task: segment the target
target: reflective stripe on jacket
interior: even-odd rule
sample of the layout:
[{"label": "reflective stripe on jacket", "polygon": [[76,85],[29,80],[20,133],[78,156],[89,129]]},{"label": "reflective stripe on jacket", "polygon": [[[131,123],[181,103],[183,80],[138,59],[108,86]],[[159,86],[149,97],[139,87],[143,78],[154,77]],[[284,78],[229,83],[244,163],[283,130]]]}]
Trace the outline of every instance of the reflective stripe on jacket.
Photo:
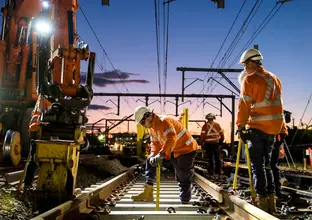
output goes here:
[{"label": "reflective stripe on jacket", "polygon": [[246,128],[251,128],[258,129],[268,134],[272,134],[276,135],[281,131],[284,121],[282,102],[281,83],[277,76],[267,71],[262,67],[260,67],[253,73],[249,74],[244,77],[242,85],[240,98],[238,106],[237,122],[235,124],[240,125],[246,124]]},{"label": "reflective stripe on jacket", "polygon": [[224,140],[224,134],[223,130],[219,124],[215,122],[211,121],[209,121],[205,123],[205,124],[202,128],[201,133],[201,137],[200,137],[202,145],[204,143],[218,143],[220,139],[223,140]]},{"label": "reflective stripe on jacket", "polygon": [[36,131],[40,122],[39,120],[41,113],[41,109],[43,109],[43,111],[47,110],[50,105],[51,107],[51,103],[43,97],[44,96],[39,95],[35,106],[32,112],[32,115],[29,126],[29,132]]},{"label": "reflective stripe on jacket", "polygon": [[170,155],[173,151],[175,158],[183,154],[186,154],[198,149],[199,147],[195,139],[191,135],[183,126],[179,121],[175,119],[168,116],[159,116],[155,114],[154,115],[152,126],[150,129],[151,139],[151,152],[155,154],[161,152],[165,153],[167,159],[170,159]]}]

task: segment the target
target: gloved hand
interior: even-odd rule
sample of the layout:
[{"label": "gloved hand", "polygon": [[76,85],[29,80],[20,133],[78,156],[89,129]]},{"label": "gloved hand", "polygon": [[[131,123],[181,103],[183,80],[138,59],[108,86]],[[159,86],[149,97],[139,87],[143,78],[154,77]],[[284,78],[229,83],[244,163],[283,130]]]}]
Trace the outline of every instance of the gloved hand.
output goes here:
[{"label": "gloved hand", "polygon": [[152,156],[149,161],[149,162],[151,165],[151,166],[155,167],[159,164],[161,164],[163,159],[163,155],[160,153],[159,152],[156,156]]},{"label": "gloved hand", "polygon": [[239,139],[243,139],[241,140],[245,143],[247,143],[247,140],[249,140],[249,135],[247,131],[244,127],[239,127],[236,133],[237,134]]}]

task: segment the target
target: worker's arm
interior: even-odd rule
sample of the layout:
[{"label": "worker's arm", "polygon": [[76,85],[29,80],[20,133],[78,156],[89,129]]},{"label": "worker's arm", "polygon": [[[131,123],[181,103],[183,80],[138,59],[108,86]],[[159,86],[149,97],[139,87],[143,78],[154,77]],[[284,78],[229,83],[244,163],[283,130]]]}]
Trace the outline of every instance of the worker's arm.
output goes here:
[{"label": "worker's arm", "polygon": [[201,130],[200,141],[202,145],[204,144],[206,136],[207,130],[207,128],[206,123],[205,123],[202,128]]},{"label": "worker's arm", "polygon": [[249,118],[250,114],[251,105],[253,101],[252,90],[251,84],[247,77],[245,77],[241,88],[240,99],[238,105],[238,109],[236,125],[240,128],[243,128],[247,122]]},{"label": "worker's arm", "polygon": [[163,155],[167,155],[171,153],[171,149],[175,146],[177,141],[177,137],[175,129],[172,124],[168,121],[165,120],[163,121],[164,125],[164,131],[165,143],[162,147],[160,151]]},{"label": "worker's arm", "polygon": [[220,140],[223,142],[225,138],[224,137],[224,131],[218,123],[217,125],[217,131],[219,132],[220,136]]},{"label": "worker's arm", "polygon": [[160,152],[161,146],[154,133],[153,135],[152,131],[150,136],[151,140],[151,145],[150,143],[151,151],[151,155],[155,155],[158,154],[159,150]]}]

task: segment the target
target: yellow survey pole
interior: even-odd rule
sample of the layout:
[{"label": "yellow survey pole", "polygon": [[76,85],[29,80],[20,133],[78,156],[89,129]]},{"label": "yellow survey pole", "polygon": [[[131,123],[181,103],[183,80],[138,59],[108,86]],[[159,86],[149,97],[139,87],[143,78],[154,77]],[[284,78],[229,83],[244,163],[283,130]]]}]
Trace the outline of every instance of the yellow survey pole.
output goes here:
[{"label": "yellow survey pole", "polygon": [[255,205],[256,198],[256,194],[253,182],[251,167],[250,155],[249,154],[248,144],[246,143],[244,144],[245,148],[246,155],[248,170],[250,184],[250,188],[252,200]]},{"label": "yellow survey pole", "polygon": [[160,166],[162,165],[158,164],[157,163],[156,174],[156,211],[159,211],[160,195]]},{"label": "yellow survey pole", "polygon": [[183,125],[188,131],[188,124],[189,120],[188,117],[188,108],[184,108],[182,120]]}]

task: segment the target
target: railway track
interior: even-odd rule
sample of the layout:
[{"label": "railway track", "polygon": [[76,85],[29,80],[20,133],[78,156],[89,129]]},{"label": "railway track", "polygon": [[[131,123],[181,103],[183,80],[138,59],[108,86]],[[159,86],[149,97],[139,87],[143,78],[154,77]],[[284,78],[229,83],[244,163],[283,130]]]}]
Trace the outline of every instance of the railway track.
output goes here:
[{"label": "railway track", "polygon": [[[143,189],[144,181],[142,174],[142,164],[133,166],[126,172],[106,181],[99,182],[88,187],[83,190],[77,190],[76,198],[58,206],[32,219],[85,219],[86,217],[95,213],[101,219],[157,219],[169,217],[175,219],[185,218],[196,219],[224,219],[228,218],[235,219],[309,219],[312,212],[309,202],[312,204],[312,192],[289,187],[283,187],[283,191],[293,199],[293,201],[303,200],[307,202],[294,208],[285,203],[283,207],[279,206],[279,210],[282,215],[274,216],[268,214],[257,208],[245,201],[246,197],[240,197],[232,195],[229,191],[230,182],[226,179],[225,183],[217,179],[211,181],[207,179],[207,170],[203,168],[196,165],[196,172],[194,178],[194,182],[192,199],[190,204],[184,205],[180,204],[178,186],[172,174],[162,175],[161,182],[160,205],[160,210],[155,212],[155,203],[149,203],[133,202],[130,197]],[[6,184],[15,185],[18,181],[22,170],[4,174],[0,181],[6,181]],[[239,183],[246,186],[249,184],[249,179],[243,176],[239,176]],[[90,156],[84,159],[89,160]]]},{"label": "railway track", "polygon": [[194,180],[194,186],[192,192],[192,199],[190,204],[185,204],[181,205],[178,196],[178,186],[172,175],[162,175],[160,189],[160,210],[155,212],[155,203],[149,203],[133,202],[130,197],[143,189],[144,179],[142,176],[140,165],[135,165],[126,172],[104,183],[95,184],[83,190],[77,197],[34,218],[34,220],[45,219],[84,219],[88,214],[96,213],[100,219],[158,219],[162,218],[179,219],[238,219],[278,219],[224,190],[198,173],[195,173]]}]

